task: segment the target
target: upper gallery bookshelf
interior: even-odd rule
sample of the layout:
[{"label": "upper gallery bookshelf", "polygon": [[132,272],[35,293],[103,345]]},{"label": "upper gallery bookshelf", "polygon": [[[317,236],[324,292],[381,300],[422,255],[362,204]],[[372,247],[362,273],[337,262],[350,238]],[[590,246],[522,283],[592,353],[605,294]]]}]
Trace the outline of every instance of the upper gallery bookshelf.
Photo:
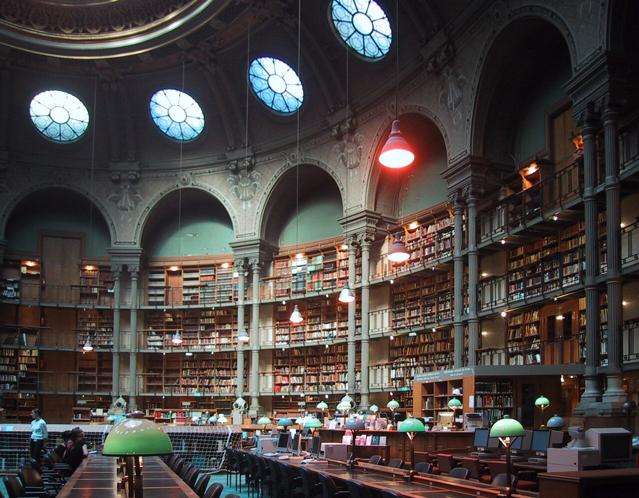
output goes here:
[{"label": "upper gallery bookshelf", "polygon": [[237,279],[232,263],[225,262],[217,264],[201,264],[154,266],[148,269],[146,286],[147,294],[146,304],[151,306],[208,305],[217,305],[233,303],[237,297],[236,283]]}]

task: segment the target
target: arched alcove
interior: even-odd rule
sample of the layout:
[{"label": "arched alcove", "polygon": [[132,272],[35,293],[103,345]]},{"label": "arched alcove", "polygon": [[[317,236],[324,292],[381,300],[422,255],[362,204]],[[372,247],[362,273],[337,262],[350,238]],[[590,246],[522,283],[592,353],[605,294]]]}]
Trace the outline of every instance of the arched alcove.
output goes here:
[{"label": "arched alcove", "polygon": [[28,195],[17,204],[9,217],[5,231],[8,251],[35,253],[39,252],[41,235],[45,233],[70,234],[79,235],[83,239],[84,255],[89,256],[106,256],[108,249],[111,245],[111,237],[107,223],[99,210],[91,201],[81,194],[72,190],[60,188],[51,188],[43,190],[39,190]]},{"label": "arched alcove", "polygon": [[305,243],[341,235],[342,228],[338,221],[343,215],[342,201],[338,187],[333,178],[320,167],[306,164],[291,168],[282,175],[270,194],[265,212],[263,232],[265,239],[274,244],[282,246],[299,243]]},{"label": "arched alcove", "polygon": [[[411,166],[398,170],[386,169],[377,162],[372,167],[381,169],[377,182],[374,208],[376,212],[390,216],[399,217],[430,207],[446,200],[447,194],[447,188],[446,183],[441,176],[441,172],[446,168],[447,160],[445,143],[440,131],[434,123],[426,117],[418,114],[408,114],[400,117],[402,133],[411,146],[415,155],[415,161]],[[384,133],[380,148],[386,140],[388,133]]]},{"label": "arched alcove", "polygon": [[142,245],[148,257],[200,256],[231,253],[230,243],[235,239],[230,216],[220,201],[203,190],[192,188],[184,189],[171,191],[158,201],[149,214],[143,230]]},{"label": "arched alcove", "polygon": [[[526,160],[547,152],[550,145],[549,112],[568,100],[562,86],[572,75],[570,51],[563,35],[551,22],[538,18],[520,18],[505,27],[493,41],[486,57],[482,71],[477,99],[473,137],[474,147],[477,153],[498,163],[518,165]],[[529,43],[532,38],[536,43]]]}]

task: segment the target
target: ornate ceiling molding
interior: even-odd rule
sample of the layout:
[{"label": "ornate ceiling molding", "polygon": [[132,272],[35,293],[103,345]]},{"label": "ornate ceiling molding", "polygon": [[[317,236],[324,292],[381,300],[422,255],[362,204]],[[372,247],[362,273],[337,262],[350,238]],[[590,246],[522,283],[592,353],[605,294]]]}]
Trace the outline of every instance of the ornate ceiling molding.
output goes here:
[{"label": "ornate ceiling molding", "polygon": [[75,0],[3,0],[0,4],[0,44],[48,56],[82,59],[111,58],[139,54],[173,42],[208,23],[233,0],[95,0],[91,2],[79,2]]}]

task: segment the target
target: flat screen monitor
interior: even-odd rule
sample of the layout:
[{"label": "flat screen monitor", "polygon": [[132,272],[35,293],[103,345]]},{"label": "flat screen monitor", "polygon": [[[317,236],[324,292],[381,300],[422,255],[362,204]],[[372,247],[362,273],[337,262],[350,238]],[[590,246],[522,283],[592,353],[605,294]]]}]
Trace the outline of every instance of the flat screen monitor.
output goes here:
[{"label": "flat screen monitor", "polygon": [[293,436],[292,448],[292,452],[298,454],[299,454],[301,447],[301,434],[297,434]]},{"label": "flat screen monitor", "polygon": [[525,452],[530,450],[531,443],[533,431],[531,430],[525,430],[525,436],[521,437],[515,437],[511,445],[511,450],[518,452]]},{"label": "flat screen monitor", "polygon": [[277,452],[280,453],[284,453],[288,452],[288,448],[290,440],[290,436],[291,437],[289,432],[284,432],[279,435],[277,447]]},{"label": "flat screen monitor", "polygon": [[550,431],[546,430],[534,430],[533,432],[530,449],[533,452],[542,453],[546,453],[550,443]]},{"label": "flat screen monitor", "polygon": [[476,428],[474,435],[473,446],[479,451],[484,451],[488,447],[489,437],[489,429],[485,428]]},{"label": "flat screen monitor", "polygon": [[310,454],[311,452],[311,457],[318,459],[320,457],[321,445],[321,441],[320,436],[314,436],[312,439],[311,449]]},{"label": "flat screen monitor", "polygon": [[310,434],[310,428],[304,428],[302,431],[302,436],[304,437],[308,437]]}]

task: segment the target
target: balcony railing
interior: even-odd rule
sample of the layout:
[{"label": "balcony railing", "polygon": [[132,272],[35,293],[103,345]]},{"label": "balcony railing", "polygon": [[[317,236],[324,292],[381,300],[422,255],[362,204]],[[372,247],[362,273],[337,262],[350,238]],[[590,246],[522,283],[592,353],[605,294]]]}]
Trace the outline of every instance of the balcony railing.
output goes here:
[{"label": "balcony railing", "polygon": [[538,339],[524,342],[510,343],[506,347],[486,348],[477,351],[476,361],[478,365],[500,366],[509,365],[554,365],[582,363],[584,358],[583,335],[582,334],[569,338],[558,338],[548,341],[542,341]]},{"label": "balcony railing", "polygon": [[481,212],[479,217],[480,235],[480,243],[501,238],[507,234],[535,220],[559,209],[565,204],[576,200],[580,197],[583,183],[579,163],[576,162],[527,189],[509,196],[500,201],[491,207]]}]

